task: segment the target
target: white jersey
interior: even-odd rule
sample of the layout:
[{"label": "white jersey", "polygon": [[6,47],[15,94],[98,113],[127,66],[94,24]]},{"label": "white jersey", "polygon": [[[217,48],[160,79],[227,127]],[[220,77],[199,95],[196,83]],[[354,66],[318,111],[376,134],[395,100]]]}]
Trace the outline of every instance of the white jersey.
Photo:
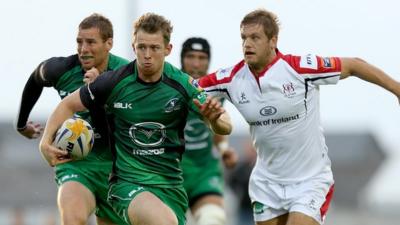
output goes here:
[{"label": "white jersey", "polygon": [[265,181],[283,184],[289,184],[303,181],[322,172],[327,172],[331,176],[331,164],[327,154],[327,148],[320,123],[319,100],[319,85],[337,83],[340,77],[341,65],[340,59],[335,57],[319,57],[311,54],[304,56],[283,55],[277,50],[277,56],[272,63],[267,66],[256,78],[250,70],[247,64],[243,61],[232,67],[220,70],[199,80],[199,84],[211,95],[225,98],[235,105],[250,126],[251,136],[257,152],[257,161],[250,182],[260,182]]}]

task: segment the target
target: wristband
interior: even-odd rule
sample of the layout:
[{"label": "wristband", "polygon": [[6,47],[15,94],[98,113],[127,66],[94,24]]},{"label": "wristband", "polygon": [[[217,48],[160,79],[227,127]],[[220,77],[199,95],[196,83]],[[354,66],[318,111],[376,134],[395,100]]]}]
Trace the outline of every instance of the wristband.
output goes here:
[{"label": "wristband", "polygon": [[228,150],[229,146],[229,145],[228,141],[222,141],[218,143],[217,146],[218,149],[221,155],[227,150]]},{"label": "wristband", "polygon": [[25,126],[20,128],[18,127],[17,126],[17,131],[24,131],[27,127],[27,125],[25,125]]}]

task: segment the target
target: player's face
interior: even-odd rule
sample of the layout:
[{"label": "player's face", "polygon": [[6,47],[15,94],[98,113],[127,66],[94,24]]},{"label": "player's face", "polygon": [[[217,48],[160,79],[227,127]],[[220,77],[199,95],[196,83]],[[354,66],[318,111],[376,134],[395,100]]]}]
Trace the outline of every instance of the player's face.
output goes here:
[{"label": "player's face", "polygon": [[185,55],[183,59],[183,67],[186,73],[187,73],[193,77],[193,78],[197,79],[207,74],[207,72],[209,65],[209,58],[207,54],[203,52],[199,51],[188,51]]},{"label": "player's face", "polygon": [[98,28],[90,28],[88,29],[79,29],[76,41],[77,41],[77,49],[80,61],[84,70],[88,70],[94,67],[101,71],[105,70],[107,66],[108,58],[109,51],[111,50],[113,42],[112,37],[105,41],[101,37],[100,32]]},{"label": "player's face", "polygon": [[160,78],[163,68],[164,61],[166,56],[170,54],[172,48],[172,44],[165,44],[162,33],[161,31],[154,33],[148,33],[142,30],[140,30],[136,33],[136,37],[134,39],[133,46],[137,59],[137,63],[139,75],[144,81],[152,82],[156,81]]},{"label": "player's face", "polygon": [[251,69],[257,72],[261,72],[265,67],[268,64],[272,61],[275,56],[275,52],[277,40],[276,36],[270,39],[265,34],[263,26],[259,24],[248,24],[241,27],[242,48],[244,55],[244,59]]}]

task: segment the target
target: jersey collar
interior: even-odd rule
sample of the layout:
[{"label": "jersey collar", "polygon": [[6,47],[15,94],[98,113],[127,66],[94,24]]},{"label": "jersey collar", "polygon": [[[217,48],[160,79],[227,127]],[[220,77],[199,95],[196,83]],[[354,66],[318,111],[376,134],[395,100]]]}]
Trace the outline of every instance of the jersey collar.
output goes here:
[{"label": "jersey collar", "polygon": [[275,49],[276,55],[274,59],[273,59],[271,63],[267,64],[263,70],[259,73],[257,75],[258,78],[264,76],[267,71],[280,59],[284,56],[283,55],[277,48]]}]

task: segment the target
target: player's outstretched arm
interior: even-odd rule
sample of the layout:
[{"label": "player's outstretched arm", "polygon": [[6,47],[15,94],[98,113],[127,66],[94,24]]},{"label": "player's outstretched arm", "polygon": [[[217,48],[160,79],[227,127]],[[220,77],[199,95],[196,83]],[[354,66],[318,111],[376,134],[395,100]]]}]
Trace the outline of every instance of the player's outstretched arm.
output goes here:
[{"label": "player's outstretched arm", "polygon": [[341,80],[349,76],[355,76],[363,80],[376,84],[393,93],[398,99],[400,104],[400,83],[395,80],[388,75],[380,69],[368,63],[361,59],[357,58],[341,58],[342,67],[342,71]]},{"label": "player's outstretched arm", "polygon": [[210,126],[214,133],[222,135],[226,135],[230,134],[232,130],[232,126],[231,121],[229,115],[222,106],[220,102],[217,98],[212,98],[211,96],[207,96],[207,97],[206,101],[202,104],[196,99],[194,99],[194,103],[196,104],[199,109],[200,113],[202,114],[205,119],[205,120]]},{"label": "player's outstretched arm", "polygon": [[82,111],[86,109],[82,103],[80,98],[79,89],[73,93],[62,100],[50,116],[46,124],[43,136],[39,144],[39,148],[43,157],[48,163],[51,166],[55,166],[55,165],[69,161],[72,159],[67,158],[68,153],[53,146],[52,144],[56,133],[59,128],[65,120],[72,117],[75,112]]},{"label": "player's outstretched arm", "polygon": [[42,79],[39,75],[39,71],[41,71],[42,63],[35,70],[31,75],[26,83],[22,94],[19,111],[16,121],[16,128],[19,133],[29,139],[38,138],[43,131],[43,128],[41,124],[33,122],[28,120],[30,113],[36,103],[40,97],[44,87]]}]

